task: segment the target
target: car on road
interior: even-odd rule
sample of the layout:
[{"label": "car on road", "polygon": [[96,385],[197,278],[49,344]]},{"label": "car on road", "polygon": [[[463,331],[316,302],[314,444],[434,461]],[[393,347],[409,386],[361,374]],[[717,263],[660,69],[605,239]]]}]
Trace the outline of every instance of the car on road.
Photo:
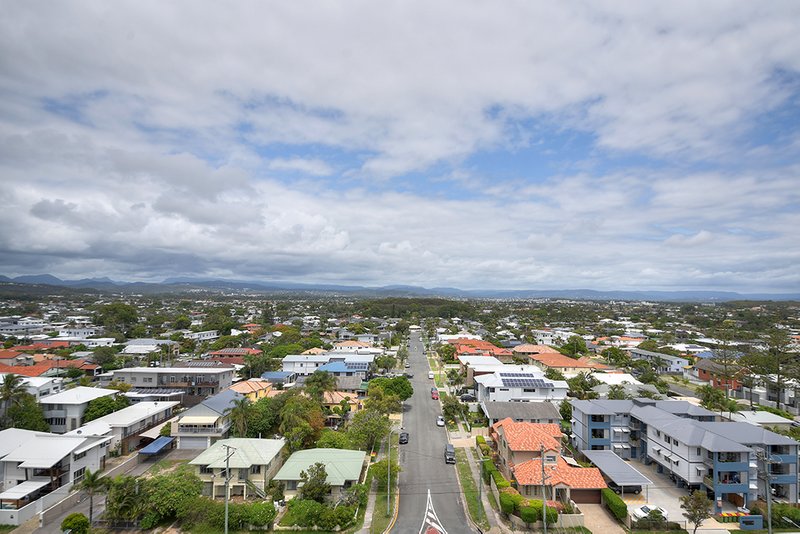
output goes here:
[{"label": "car on road", "polygon": [[435,388],[431,388],[431,398],[434,400],[438,400],[439,398],[439,393],[437,389]]},{"label": "car on road", "polygon": [[429,371],[428,374],[428,378],[430,379],[434,379],[434,373],[433,371]]},{"label": "car on road", "polygon": [[652,505],[644,505],[634,509],[631,513],[636,520],[646,519],[652,511],[659,511],[665,520],[669,519],[667,511],[660,507]]},{"label": "car on road", "polygon": [[407,378],[413,378],[413,376],[414,376],[412,372],[405,372],[404,375]]},{"label": "car on road", "polygon": [[409,436],[408,432],[401,432],[399,435],[399,444],[407,444],[409,440]]},{"label": "car on road", "polygon": [[445,425],[445,421],[443,416],[440,415],[437,417],[436,424],[439,427],[444,427]]},{"label": "car on road", "polygon": [[475,395],[469,393],[465,393],[460,396],[460,400],[463,402],[476,402],[477,399],[476,399]]},{"label": "car on road", "polygon": [[445,462],[447,464],[455,464],[456,462],[454,447],[452,444],[445,444],[444,454]]}]

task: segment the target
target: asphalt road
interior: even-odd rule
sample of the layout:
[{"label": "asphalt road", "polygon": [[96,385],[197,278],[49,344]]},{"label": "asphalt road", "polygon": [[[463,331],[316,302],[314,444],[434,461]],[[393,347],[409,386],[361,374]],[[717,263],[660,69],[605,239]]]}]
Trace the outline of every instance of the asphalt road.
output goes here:
[{"label": "asphalt road", "polygon": [[400,447],[400,502],[398,518],[392,531],[401,534],[419,533],[426,516],[426,505],[429,490],[433,507],[441,525],[448,534],[465,534],[474,532],[468,524],[462,504],[462,496],[453,464],[444,464],[444,448],[448,440],[445,428],[436,426],[436,417],[441,414],[441,403],[430,398],[430,389],[436,385],[428,376],[429,369],[419,334],[411,332],[409,346],[409,358],[414,394],[405,404],[404,417],[404,427],[410,436],[409,443]]}]

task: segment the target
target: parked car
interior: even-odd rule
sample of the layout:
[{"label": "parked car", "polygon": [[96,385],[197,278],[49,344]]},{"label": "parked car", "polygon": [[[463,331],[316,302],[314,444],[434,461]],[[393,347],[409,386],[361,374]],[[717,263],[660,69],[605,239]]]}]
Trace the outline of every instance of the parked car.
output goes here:
[{"label": "parked car", "polygon": [[439,393],[437,389],[435,388],[431,388],[431,398],[434,400],[438,400],[439,398]]},{"label": "parked car", "polygon": [[638,485],[631,485],[619,486],[614,482],[609,480],[607,483],[608,487],[618,494],[640,494],[642,490],[642,486]]},{"label": "parked car", "polygon": [[414,376],[412,372],[405,372],[404,375],[405,377],[410,379]]},{"label": "parked car", "polygon": [[408,432],[401,432],[399,435],[399,444],[407,444],[409,440],[409,436]]},{"label": "parked car", "polygon": [[434,373],[433,371],[429,371],[428,374],[428,378],[430,379],[434,379]]},{"label": "parked car", "polygon": [[445,447],[444,452],[445,464],[454,464],[456,463],[454,447],[452,444],[446,444]]},{"label": "parked car", "polygon": [[406,361],[404,365],[405,368],[409,368],[411,367],[410,362]]},{"label": "parked car", "polygon": [[660,507],[651,505],[643,505],[643,506],[636,508],[632,512],[632,514],[637,520],[646,519],[652,511],[660,511],[662,516],[666,520],[668,519],[668,515],[667,511]]},{"label": "parked car", "polygon": [[476,399],[475,395],[469,393],[465,393],[460,396],[460,400],[463,402],[476,402],[477,399]]},{"label": "parked car", "polygon": [[436,424],[439,427],[444,427],[445,425],[445,421],[443,416],[440,415],[437,417]]}]

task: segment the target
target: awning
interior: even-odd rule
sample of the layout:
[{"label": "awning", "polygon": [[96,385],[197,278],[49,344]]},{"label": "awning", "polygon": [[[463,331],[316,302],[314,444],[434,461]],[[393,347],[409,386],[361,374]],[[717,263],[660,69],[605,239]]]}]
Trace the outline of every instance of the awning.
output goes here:
[{"label": "awning", "polygon": [[177,419],[177,417],[171,419],[152,428],[140,434],[140,437],[153,439],[157,439],[160,435],[160,432],[163,427],[171,423],[172,421]]},{"label": "awning", "polygon": [[612,451],[593,451],[587,450],[582,453],[599,468],[603,474],[619,486],[639,486],[652,485],[651,481],[628,463]]},{"label": "awning", "polygon": [[652,450],[653,452],[657,453],[661,451],[661,448],[659,447],[653,447]]},{"label": "awning", "polygon": [[615,449],[620,449],[624,447],[620,444],[614,444],[613,447]]},{"label": "awning", "polygon": [[96,440],[89,443],[73,451],[73,454],[80,454],[86,452],[95,447],[101,443],[106,442],[110,442],[112,439],[112,437],[108,436],[102,439]]},{"label": "awning", "polygon": [[11,488],[0,494],[0,500],[18,500],[32,494],[43,487],[49,484],[49,480],[34,480],[30,481],[26,481]]},{"label": "awning", "polygon": [[200,425],[214,425],[219,418],[219,416],[185,416],[179,420],[179,424]]},{"label": "awning", "polygon": [[158,454],[164,450],[175,439],[174,437],[160,436],[154,441],[139,451],[139,454],[150,455]]}]

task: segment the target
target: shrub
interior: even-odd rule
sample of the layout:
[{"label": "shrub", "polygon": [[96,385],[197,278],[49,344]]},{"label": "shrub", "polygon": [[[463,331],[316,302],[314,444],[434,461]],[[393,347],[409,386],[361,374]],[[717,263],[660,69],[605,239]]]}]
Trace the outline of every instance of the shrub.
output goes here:
[{"label": "shrub", "polygon": [[605,505],[614,516],[620,521],[624,521],[628,514],[627,507],[623,500],[618,495],[608,488],[603,488],[601,492]]},{"label": "shrub", "polygon": [[486,440],[484,436],[480,435],[479,435],[477,436],[476,437],[476,446],[481,447],[481,445],[486,445]]},{"label": "shrub", "polygon": [[75,534],[85,534],[89,531],[90,525],[89,520],[83,513],[71,513],[62,521],[61,526],[62,531],[69,530]]},{"label": "shrub", "polygon": [[505,478],[500,471],[495,468],[491,475],[494,480],[496,485],[499,490],[510,487],[510,482],[507,480]]},{"label": "shrub", "polygon": [[[555,524],[558,520],[558,510],[552,506],[548,506],[547,511],[547,524]],[[529,506],[537,510],[540,520],[543,516],[543,504],[541,500],[529,501]]]},{"label": "shrub", "polygon": [[525,506],[520,509],[520,518],[526,523],[534,523],[541,518],[541,511],[532,506]]},{"label": "shrub", "polygon": [[499,501],[500,507],[503,513],[507,515],[511,515],[514,511],[515,506],[513,498],[511,494],[503,492],[498,496],[500,497]]}]

